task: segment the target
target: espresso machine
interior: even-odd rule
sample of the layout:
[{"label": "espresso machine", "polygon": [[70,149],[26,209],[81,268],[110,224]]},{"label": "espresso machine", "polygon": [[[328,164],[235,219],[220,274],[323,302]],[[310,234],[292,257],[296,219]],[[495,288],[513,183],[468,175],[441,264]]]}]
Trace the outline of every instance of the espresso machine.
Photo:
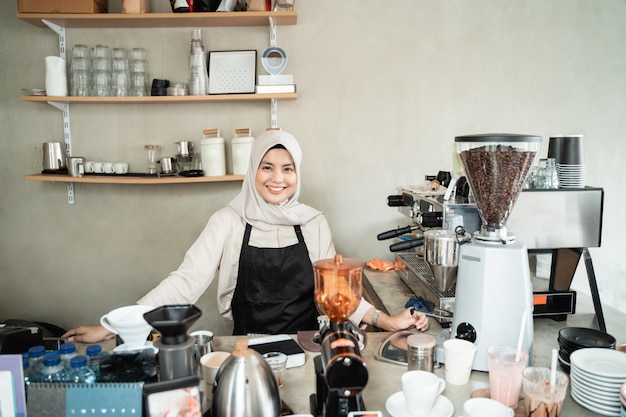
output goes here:
[{"label": "espresso machine", "polygon": [[533,341],[533,295],[526,245],[507,232],[506,223],[520,193],[541,141],[541,136],[509,134],[481,134],[455,137],[457,150],[464,164],[466,174],[471,187],[482,223],[480,229],[473,234],[471,239],[460,245],[457,275],[454,314],[451,330],[451,337],[465,339],[474,343],[477,348],[472,369],[480,371],[488,371],[488,347],[498,345],[517,346],[521,327],[524,322],[522,350],[529,354]]},{"label": "espresso machine", "polygon": [[321,323],[320,333],[320,355],[314,358],[316,377],[316,394],[311,394],[311,413],[317,417],[346,417],[350,411],[364,411],[365,409],[361,394],[368,380],[368,373],[366,365],[360,353],[358,334],[348,319],[356,310],[361,300],[363,263],[353,259],[345,259],[339,253],[332,259],[321,260],[314,263],[315,283],[315,298],[318,308],[329,318]]}]

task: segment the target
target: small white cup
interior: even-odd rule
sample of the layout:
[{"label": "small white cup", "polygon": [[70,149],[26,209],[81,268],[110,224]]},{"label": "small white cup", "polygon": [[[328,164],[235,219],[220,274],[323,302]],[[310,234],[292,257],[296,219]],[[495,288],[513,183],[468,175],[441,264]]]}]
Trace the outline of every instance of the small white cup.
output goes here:
[{"label": "small white cup", "polygon": [[128,163],[124,162],[118,162],[114,164],[114,168],[115,174],[121,175],[129,173],[128,172]]},{"label": "small white cup", "polygon": [[104,173],[104,167],[102,162],[93,162],[93,173],[98,174],[100,174]]},{"label": "small white cup", "polygon": [[104,162],[103,165],[103,172],[106,174],[115,174],[115,164],[112,162]]},{"label": "small white cup", "polygon": [[205,389],[204,391],[206,399],[210,402],[212,398],[213,386],[216,374],[225,360],[230,356],[230,352],[220,351],[213,351],[215,352],[210,352],[204,355],[200,358],[200,363],[202,367],[202,375],[205,385]]},{"label": "small white cup", "polygon": [[472,398],[466,401],[463,406],[463,417],[483,417],[487,416],[492,417],[514,417],[514,411],[512,408],[508,407],[497,401],[489,398],[482,398],[478,397],[476,398]]},{"label": "small white cup", "polygon": [[92,161],[86,161],[84,164],[84,171],[89,174],[94,173],[94,162]]},{"label": "small white cup", "polygon": [[403,373],[401,377],[402,389],[409,414],[416,417],[420,417],[429,415],[437,398],[443,391],[446,385],[445,381],[431,372],[420,370],[414,370]]},{"label": "small white cup", "polygon": [[444,348],[445,378],[448,383],[455,385],[464,385],[468,383],[470,378],[473,362],[476,350],[476,346],[471,342],[461,339],[448,339],[443,344]]},{"label": "small white cup", "polygon": [[208,386],[212,386],[216,375],[223,362],[230,356],[230,352],[220,351],[213,351],[215,352],[210,352],[204,355],[200,358],[200,362],[202,367],[203,379]]}]

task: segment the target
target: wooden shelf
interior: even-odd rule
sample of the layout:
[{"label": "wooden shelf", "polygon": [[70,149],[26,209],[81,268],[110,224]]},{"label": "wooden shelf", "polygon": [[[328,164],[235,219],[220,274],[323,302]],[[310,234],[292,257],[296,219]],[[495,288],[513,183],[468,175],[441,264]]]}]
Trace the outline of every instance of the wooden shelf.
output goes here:
[{"label": "wooden shelf", "polygon": [[192,183],[226,182],[237,181],[243,181],[244,175],[209,176],[191,177],[176,176],[156,177],[148,176],[144,177],[136,176],[114,175],[107,176],[105,175],[88,175],[81,177],[71,177],[67,175],[57,174],[32,174],[24,176],[25,180],[51,182],[74,183],[111,184],[135,184],[142,185],[169,184]]},{"label": "wooden shelf", "polygon": [[142,96],[116,97],[110,96],[106,97],[92,96],[88,97],[68,96],[21,96],[21,101],[46,103],[51,102],[60,102],[82,104],[145,104],[168,103],[198,103],[221,102],[251,102],[268,101],[272,99],[281,100],[293,100],[297,99],[297,93],[278,93],[276,94],[228,94],[193,96]]},{"label": "wooden shelf", "polygon": [[42,21],[43,19],[66,28],[155,28],[178,27],[257,26],[264,26],[269,24],[269,16],[275,25],[297,25],[297,11],[283,11],[281,12],[221,12],[199,13],[156,13],[134,14],[109,13],[93,14],[26,13],[17,13],[15,17],[38,27],[47,27]]}]

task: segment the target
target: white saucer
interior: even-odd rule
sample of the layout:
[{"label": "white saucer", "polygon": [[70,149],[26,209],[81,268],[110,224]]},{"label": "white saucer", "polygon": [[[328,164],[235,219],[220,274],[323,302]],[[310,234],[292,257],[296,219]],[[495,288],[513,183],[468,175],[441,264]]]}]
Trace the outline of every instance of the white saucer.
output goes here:
[{"label": "white saucer", "polygon": [[157,352],[158,354],[158,350],[155,346],[154,348],[153,342],[149,341],[146,341],[143,346],[139,347],[130,347],[125,344],[121,344],[117,346],[117,347],[113,349],[113,352],[127,352],[140,350],[147,349],[152,349],[156,355]]},{"label": "white saucer", "polygon": [[[386,409],[392,417],[413,417],[406,408],[406,403],[403,392],[399,391],[391,395],[386,402]],[[446,397],[442,395],[439,395],[430,413],[426,417],[452,417],[454,411],[454,407],[451,401]]]}]

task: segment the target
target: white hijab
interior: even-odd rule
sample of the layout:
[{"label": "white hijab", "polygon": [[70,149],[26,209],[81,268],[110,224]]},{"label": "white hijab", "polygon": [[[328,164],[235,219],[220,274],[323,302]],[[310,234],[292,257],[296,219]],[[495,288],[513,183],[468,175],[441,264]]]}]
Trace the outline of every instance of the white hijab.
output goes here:
[{"label": "white hijab", "polygon": [[[310,206],[297,202],[300,195],[302,151],[295,137],[289,133],[278,130],[268,130],[255,139],[252,147],[248,169],[243,181],[241,193],[234,198],[229,204],[245,221],[254,227],[266,231],[276,230],[280,226],[303,225],[321,213]],[[270,204],[261,197],[256,189],[255,182],[256,173],[263,157],[269,149],[279,144],[285,147],[293,159],[297,178],[296,190],[293,195],[286,200],[278,204]]]}]

